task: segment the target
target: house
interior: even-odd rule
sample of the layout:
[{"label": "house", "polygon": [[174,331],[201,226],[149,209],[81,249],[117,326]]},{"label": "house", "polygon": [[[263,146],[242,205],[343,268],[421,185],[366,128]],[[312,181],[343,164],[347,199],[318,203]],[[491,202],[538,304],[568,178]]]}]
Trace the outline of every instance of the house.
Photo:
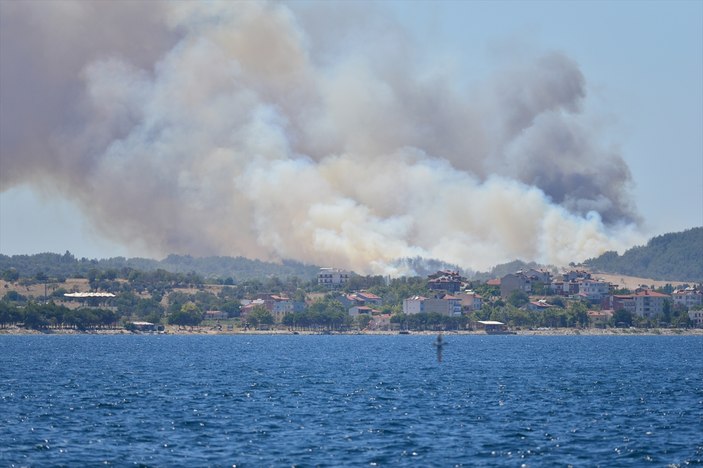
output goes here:
[{"label": "house", "polygon": [[284,315],[292,313],[302,312],[306,305],[300,301],[294,301],[284,295],[268,294],[260,294],[253,300],[246,300],[242,301],[242,306],[240,310],[240,316],[245,317],[256,307],[262,307],[272,314],[277,323],[281,321]]},{"label": "house", "polygon": [[361,291],[348,294],[341,294],[336,298],[348,312],[351,315],[353,315],[352,309],[362,307],[372,308],[381,306],[383,301],[380,297],[372,293],[365,291]]},{"label": "house", "polygon": [[562,274],[562,278],[564,282],[568,282],[575,281],[579,279],[591,279],[591,274],[586,271],[582,270],[570,270]]},{"label": "house", "polygon": [[355,306],[348,309],[348,312],[351,317],[356,317],[360,315],[364,315],[371,316],[375,313],[378,313],[378,311],[366,306]]},{"label": "house", "polygon": [[531,280],[527,276],[519,272],[514,274],[507,274],[501,278],[500,287],[501,297],[505,298],[509,297],[512,292],[518,290],[527,293],[531,292]]},{"label": "house", "polygon": [[467,291],[455,294],[461,301],[463,311],[468,312],[477,311],[482,309],[483,305],[483,297],[473,291],[469,290]]},{"label": "house", "polygon": [[228,319],[228,316],[226,312],[222,311],[215,310],[205,311],[204,318],[207,320],[224,320]]},{"label": "house", "polygon": [[672,299],[674,303],[685,307],[690,308],[694,306],[703,305],[703,292],[692,287],[688,287],[684,289],[678,289],[672,292]]},{"label": "house", "polygon": [[253,310],[258,307],[263,307],[270,311],[266,304],[266,302],[262,299],[256,299],[252,300],[242,300],[241,303],[242,305],[240,309],[240,318],[246,318],[249,314]]},{"label": "house", "polygon": [[523,273],[533,282],[537,282],[545,284],[550,284],[552,279],[551,274],[549,271],[541,269],[536,269],[532,268]]},{"label": "house", "polygon": [[459,273],[455,271],[443,270],[428,276],[428,288],[432,290],[442,290],[451,293],[455,293],[461,290],[461,286],[465,278],[461,277]]},{"label": "house", "polygon": [[609,323],[613,315],[614,311],[612,310],[591,310],[587,311],[589,322],[593,327],[602,328],[606,327]]},{"label": "house", "polygon": [[703,328],[703,310],[689,310],[688,315],[689,319],[693,322],[694,326],[701,328]]},{"label": "house", "polygon": [[349,272],[344,270],[333,268],[321,268],[318,274],[318,284],[333,288],[341,287],[348,282],[350,274]]},{"label": "house", "polygon": [[386,331],[390,330],[391,326],[391,314],[381,314],[373,316],[367,327],[368,330],[382,331]]}]

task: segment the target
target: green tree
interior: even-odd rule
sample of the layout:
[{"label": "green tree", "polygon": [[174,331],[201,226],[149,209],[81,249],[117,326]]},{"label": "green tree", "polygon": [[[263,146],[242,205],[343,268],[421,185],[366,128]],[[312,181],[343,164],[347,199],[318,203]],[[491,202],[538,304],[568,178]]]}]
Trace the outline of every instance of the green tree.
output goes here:
[{"label": "green tree", "polygon": [[255,306],[247,316],[247,322],[256,327],[263,325],[272,325],[274,321],[273,317],[269,310],[264,307],[264,306]]},{"label": "green tree", "polygon": [[529,297],[526,292],[518,289],[516,289],[510,293],[508,299],[508,303],[516,307],[521,307],[529,302]]},{"label": "green tree", "polygon": [[633,320],[633,314],[625,309],[619,309],[614,312],[610,322],[612,326],[623,326],[627,327],[632,326]]},{"label": "green tree", "polygon": [[187,302],[177,311],[171,313],[168,320],[170,324],[174,324],[182,327],[189,326],[191,327],[199,325],[203,320],[202,313],[193,302]]}]

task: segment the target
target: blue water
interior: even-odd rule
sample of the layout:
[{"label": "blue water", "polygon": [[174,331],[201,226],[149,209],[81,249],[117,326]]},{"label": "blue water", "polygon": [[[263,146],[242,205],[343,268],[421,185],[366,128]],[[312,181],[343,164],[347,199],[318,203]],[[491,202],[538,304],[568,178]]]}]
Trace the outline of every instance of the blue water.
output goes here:
[{"label": "blue water", "polygon": [[620,337],[448,336],[441,364],[437,360],[432,336],[109,336],[75,335],[71,336],[0,336],[0,466],[96,465],[100,464],[166,466],[437,466],[526,465],[629,466],[703,463],[703,337]]}]

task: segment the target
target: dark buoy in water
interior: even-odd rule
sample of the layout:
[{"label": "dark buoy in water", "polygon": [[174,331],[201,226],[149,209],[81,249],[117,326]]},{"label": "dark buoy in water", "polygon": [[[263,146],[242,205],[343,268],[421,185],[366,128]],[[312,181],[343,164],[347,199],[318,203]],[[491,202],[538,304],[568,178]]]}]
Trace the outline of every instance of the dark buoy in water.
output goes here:
[{"label": "dark buoy in water", "polygon": [[442,363],[442,354],[443,348],[446,344],[443,340],[442,332],[441,334],[440,332],[435,342],[434,343],[435,348],[436,346],[437,354],[437,358],[438,362]]}]

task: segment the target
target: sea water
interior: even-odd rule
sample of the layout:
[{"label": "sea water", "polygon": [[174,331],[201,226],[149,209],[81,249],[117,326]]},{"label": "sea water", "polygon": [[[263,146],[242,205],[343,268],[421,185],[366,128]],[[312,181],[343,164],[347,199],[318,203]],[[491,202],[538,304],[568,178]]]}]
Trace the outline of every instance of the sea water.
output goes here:
[{"label": "sea water", "polygon": [[112,465],[181,466],[540,466],[551,465],[602,466],[682,465],[703,463],[703,336],[446,336],[441,363],[432,336],[243,335],[229,336],[115,336],[73,335],[65,336],[0,336],[0,466]]}]

